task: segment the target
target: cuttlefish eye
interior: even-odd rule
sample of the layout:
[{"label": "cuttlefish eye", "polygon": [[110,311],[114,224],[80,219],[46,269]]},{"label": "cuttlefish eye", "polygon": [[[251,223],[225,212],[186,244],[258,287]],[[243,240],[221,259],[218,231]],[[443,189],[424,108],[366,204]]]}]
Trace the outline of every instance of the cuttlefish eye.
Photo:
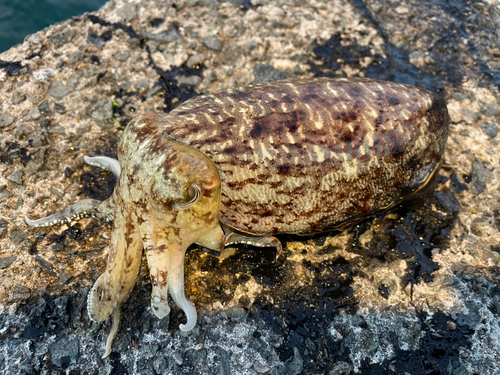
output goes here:
[{"label": "cuttlefish eye", "polygon": [[204,191],[203,186],[201,182],[194,182],[196,183],[191,184],[188,189],[188,193],[189,201],[185,202],[174,201],[173,203],[173,207],[179,210],[186,210],[193,206],[199,199],[203,194]]}]

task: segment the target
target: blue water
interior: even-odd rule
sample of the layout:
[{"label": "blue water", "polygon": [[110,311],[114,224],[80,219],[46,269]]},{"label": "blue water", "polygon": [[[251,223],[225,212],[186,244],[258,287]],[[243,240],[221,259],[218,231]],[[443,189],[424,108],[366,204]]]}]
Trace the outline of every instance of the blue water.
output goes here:
[{"label": "blue water", "polygon": [[104,4],[107,0],[0,0],[0,53],[8,49],[14,45],[22,42],[26,36],[44,28],[50,25],[83,13],[96,10]]}]

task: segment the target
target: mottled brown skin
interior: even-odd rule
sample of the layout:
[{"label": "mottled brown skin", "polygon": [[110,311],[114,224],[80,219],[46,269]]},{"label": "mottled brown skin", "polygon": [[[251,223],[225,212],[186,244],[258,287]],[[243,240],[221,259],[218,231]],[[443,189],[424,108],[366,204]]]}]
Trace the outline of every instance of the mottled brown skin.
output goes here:
[{"label": "mottled brown skin", "polygon": [[[162,138],[168,136],[199,150],[209,157],[220,171],[222,180],[221,222],[240,232],[259,235],[282,233],[311,234],[334,228],[352,217],[369,214],[401,197],[406,197],[418,184],[415,179],[425,166],[437,167],[442,157],[448,133],[449,118],[444,100],[424,89],[395,83],[354,78],[350,79],[308,79],[291,82],[284,81],[253,87],[246,87],[193,99],[168,114],[148,114],[137,120],[148,123],[146,127],[137,132],[139,139],[145,140],[151,137],[157,142],[156,149],[162,149]],[[135,131],[133,123],[129,131]]]},{"label": "mottled brown skin", "polygon": [[25,219],[31,226],[45,226],[89,216],[115,219],[107,266],[89,294],[88,312],[92,319],[102,321],[113,315],[113,327],[108,337],[105,356],[109,355],[112,341],[117,332],[121,308],[134,286],[144,248],[153,286],[151,304],[153,313],[161,319],[169,314],[168,293],[186,314],[187,323],[179,327],[187,332],[196,325],[196,309],[184,293],[184,257],[187,247],[194,243],[221,253],[227,245],[240,243],[281,248],[281,242],[271,235],[282,233],[308,234],[343,228],[369,215],[386,210],[433,190],[437,172],[441,164],[448,132],[449,117],[443,100],[424,89],[395,83],[371,80],[338,78],[334,79],[308,79],[246,87],[191,99],[168,114],[143,114],[132,121],[125,130],[118,149],[119,162],[103,157],[85,158],[85,162],[109,169],[119,177],[113,196],[103,202],[86,200],[49,217],[33,221]]}]

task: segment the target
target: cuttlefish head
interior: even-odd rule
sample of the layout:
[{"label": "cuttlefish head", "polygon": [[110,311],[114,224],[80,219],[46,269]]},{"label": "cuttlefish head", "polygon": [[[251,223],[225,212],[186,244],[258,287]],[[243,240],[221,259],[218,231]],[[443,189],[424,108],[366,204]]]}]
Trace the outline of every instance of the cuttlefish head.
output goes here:
[{"label": "cuttlefish head", "polygon": [[159,319],[169,314],[167,297],[169,291],[175,303],[186,313],[187,323],[180,326],[181,330],[188,331],[196,325],[196,311],[193,304],[185,297],[184,286],[184,259],[187,248],[194,243],[219,251],[224,247],[224,235],[219,222],[219,211],[221,188],[219,173],[213,162],[200,152],[182,144],[172,141],[171,150],[177,151],[166,156],[165,160],[152,177],[149,206],[144,212],[139,226],[145,249],[153,288],[151,302],[152,310]]}]

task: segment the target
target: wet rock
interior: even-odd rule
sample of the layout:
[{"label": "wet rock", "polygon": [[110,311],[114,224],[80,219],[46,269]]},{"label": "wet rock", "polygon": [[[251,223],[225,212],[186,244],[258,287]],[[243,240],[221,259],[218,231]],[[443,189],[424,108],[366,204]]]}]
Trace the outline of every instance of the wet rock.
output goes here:
[{"label": "wet rock", "polygon": [[218,354],[220,358],[220,363],[219,367],[217,371],[217,375],[231,375],[231,365],[230,367],[231,360],[231,351],[227,351],[219,347]]},{"label": "wet rock", "polygon": [[130,52],[128,51],[120,52],[122,51],[117,51],[114,56],[118,60],[124,62],[130,57]]},{"label": "wet rock", "polygon": [[113,121],[112,117],[113,115],[113,111],[112,102],[108,100],[102,99],[87,108],[87,111],[98,126],[104,129],[109,129],[113,127]]},{"label": "wet rock", "polygon": [[483,132],[491,138],[493,138],[497,136],[497,125],[492,123],[484,123],[480,125],[480,126]]},{"label": "wet rock", "polygon": [[335,363],[332,370],[329,373],[329,375],[346,375],[350,374],[352,370],[352,366],[348,363],[346,362],[340,361],[336,363]]},{"label": "wet rock", "polygon": [[262,364],[258,361],[256,361],[253,365],[254,370],[258,373],[263,374],[268,373],[271,369],[271,368]]},{"label": "wet rock", "polygon": [[147,39],[154,40],[160,42],[164,42],[168,43],[175,42],[179,42],[179,43],[184,41],[184,39],[177,29],[174,25],[170,25],[167,29],[161,32],[156,34],[148,33],[143,34],[143,36]]},{"label": "wet rock", "polygon": [[297,347],[293,348],[294,355],[288,359],[285,363],[287,371],[287,374],[296,375],[298,375],[302,373],[303,369],[303,360]]},{"label": "wet rock", "polygon": [[179,85],[180,84],[185,84],[189,85],[196,86],[201,82],[201,77],[195,75],[189,76],[178,75],[177,77],[176,75],[176,79]]},{"label": "wet rock", "polygon": [[[16,261],[17,257],[16,256],[12,256],[10,257],[4,257],[0,258],[0,269],[4,269],[7,268]],[[1,232],[0,235],[1,237]]]},{"label": "wet rock", "polygon": [[6,177],[7,180],[19,185],[23,185],[23,182],[24,172],[22,169],[18,169],[16,170]]},{"label": "wet rock", "polygon": [[480,161],[476,159],[473,164],[472,175],[471,173],[472,181],[472,191],[476,194],[481,194],[485,189],[487,180],[490,174],[490,171],[484,167],[484,166]]},{"label": "wet rock", "polygon": [[437,200],[440,205],[445,209],[454,214],[457,214],[460,210],[460,204],[456,197],[450,192],[448,192],[438,191],[434,193],[434,196]]},{"label": "wet rock", "polygon": [[55,34],[50,37],[49,36],[49,41],[54,44],[56,45],[60,45],[69,43],[73,38],[75,35],[75,30],[73,29],[66,29],[61,32]]},{"label": "wet rock", "polygon": [[66,81],[53,81],[48,92],[48,94],[58,99],[62,98],[74,90],[78,83],[78,79],[76,77],[72,77]]},{"label": "wet rock", "polygon": [[58,340],[49,347],[52,362],[57,366],[66,366],[70,364],[75,364],[79,357],[79,343],[77,338],[73,338],[65,336]]},{"label": "wet rock", "polygon": [[21,302],[25,301],[31,297],[31,294],[29,289],[25,286],[18,284],[13,286],[9,293],[8,297],[8,301],[11,303],[17,302]]},{"label": "wet rock", "polygon": [[14,117],[7,114],[0,113],[0,128],[6,127],[7,126],[13,123],[15,119]]},{"label": "wet rock", "polygon": [[156,373],[159,374],[163,374],[167,372],[168,365],[167,360],[162,356],[160,356],[153,361],[153,367]]},{"label": "wet rock", "polygon": [[183,359],[181,355],[177,352],[176,352],[174,353],[173,353],[172,357],[177,365],[182,366],[183,364]]},{"label": "wet rock", "polygon": [[26,99],[26,95],[22,93],[16,92],[12,95],[11,102],[12,104],[16,105],[22,102]]},{"label": "wet rock", "polygon": [[283,72],[267,64],[257,64],[254,70],[254,79],[255,83],[261,83],[277,81],[281,80],[286,79],[286,74]]},{"label": "wet rock", "polygon": [[37,107],[34,108],[28,112],[27,116],[25,116],[24,120],[29,121],[33,120],[37,120],[41,118],[42,116],[42,115],[39,108]]},{"label": "wet rock", "polygon": [[203,43],[207,48],[212,50],[219,51],[222,49],[222,46],[218,39],[214,36],[213,35],[209,35],[203,39]]}]

